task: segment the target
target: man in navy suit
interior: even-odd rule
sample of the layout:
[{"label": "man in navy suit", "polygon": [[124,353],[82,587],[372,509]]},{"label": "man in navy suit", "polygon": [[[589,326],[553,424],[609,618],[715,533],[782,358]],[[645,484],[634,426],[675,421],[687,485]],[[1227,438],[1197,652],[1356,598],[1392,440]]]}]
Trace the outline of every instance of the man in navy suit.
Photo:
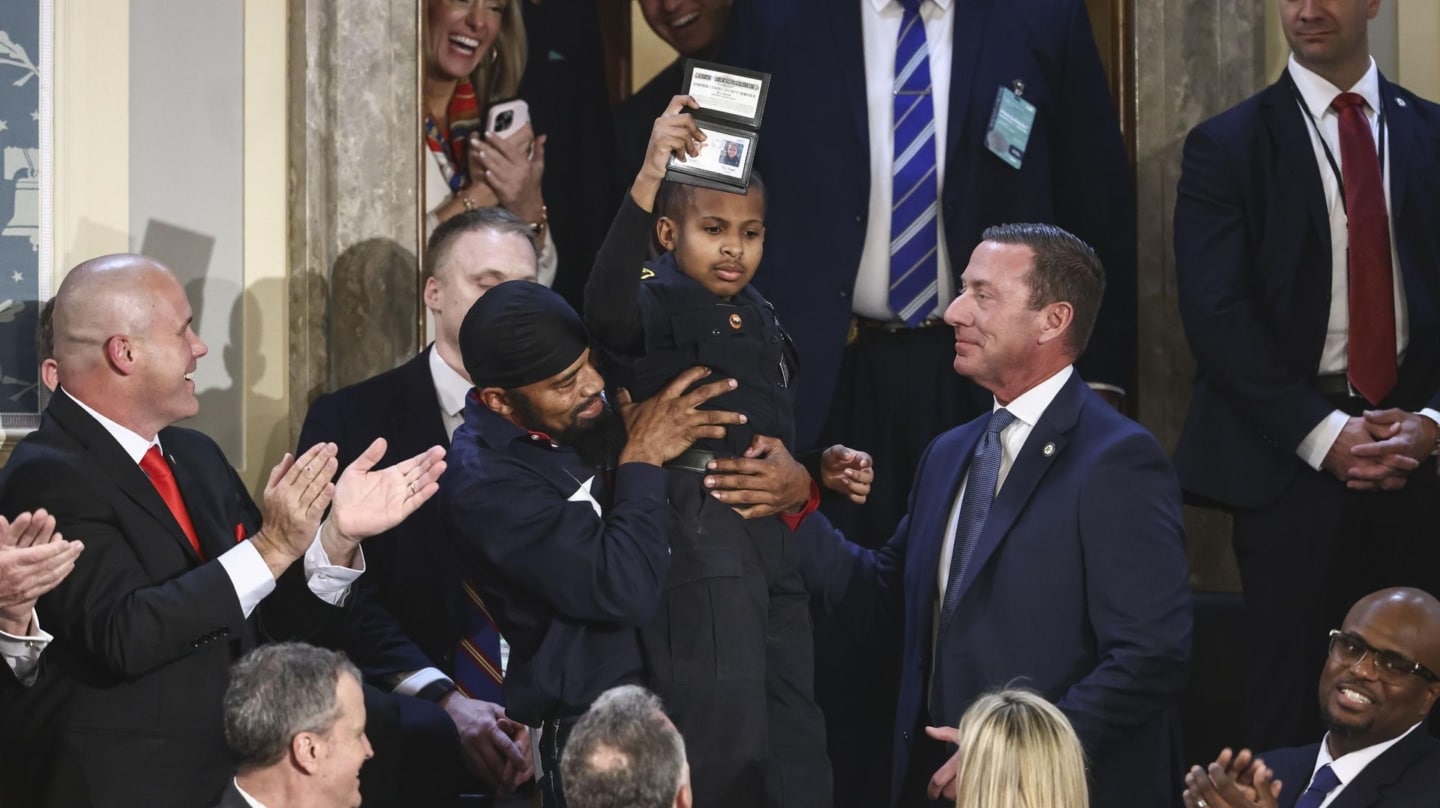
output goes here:
[{"label": "man in navy suit", "polygon": [[1367,23],[1378,11],[1379,0],[1281,0],[1281,20],[1293,54],[1279,82],[1194,129],[1186,140],[1175,214],[1174,237],[1180,310],[1197,368],[1194,393],[1174,460],[1188,495],[1234,513],[1233,541],[1247,601],[1247,742],[1263,749],[1303,743],[1319,730],[1309,699],[1325,650],[1325,633],[1362,594],[1385,586],[1413,584],[1435,592],[1440,557],[1434,526],[1440,522],[1440,486],[1434,461],[1440,405],[1440,233],[1432,224],[1440,204],[1440,108],[1383,79],[1368,52]]},{"label": "man in navy suit", "polygon": [[976,696],[1019,679],[1054,701],[1070,719],[1085,746],[1096,807],[1168,805],[1178,789],[1177,704],[1188,674],[1191,613],[1178,483],[1155,438],[1092,392],[1073,368],[1092,330],[1106,281],[1095,253],[1076,237],[1050,225],[1023,224],[989,228],[962,275],[962,292],[945,311],[954,347],[953,367],[993,394],[992,413],[942,434],[928,447],[919,469],[908,514],[887,544],[873,551],[847,542],[815,516],[801,527],[802,566],[813,592],[861,637],[903,633],[904,650],[894,732],[889,804],[911,806],[939,796],[954,803],[956,722]]},{"label": "man in navy suit", "polygon": [[1273,751],[1252,759],[1248,749],[1232,756],[1228,748],[1207,768],[1195,766],[1187,776],[1184,797],[1186,808],[1399,808],[1440,805],[1440,743],[1421,727],[1440,693],[1440,602],[1427,592],[1398,587],[1373,593],[1354,605],[1340,630],[1330,631],[1330,650],[1321,675],[1319,701],[1327,732],[1321,743]]},{"label": "man in navy suit", "polygon": [[[455,791],[461,760],[491,787],[506,792],[530,777],[528,731],[506,718],[502,705],[459,693],[453,680],[464,616],[458,567],[434,503],[427,503],[402,523],[367,543],[371,568],[361,587],[369,597],[358,606],[341,643],[372,683],[394,694],[389,700],[367,690],[372,712],[397,716],[402,738],[392,752],[384,734],[373,738],[382,755],[364,771],[367,801],[404,804],[416,795],[388,792],[395,788],[434,787],[438,795]],[[405,457],[429,445],[447,446],[460,418],[471,383],[460,357],[459,328],[470,306],[491,287],[509,280],[535,281],[538,261],[528,224],[501,208],[486,208],[457,215],[436,228],[427,249],[423,297],[435,321],[436,342],[401,366],[316,400],[306,417],[298,445],[303,448],[322,442],[335,442],[342,463],[378,437],[387,438],[390,456]],[[432,772],[427,779],[401,775],[417,766]],[[413,749],[416,738],[430,742]]]}]

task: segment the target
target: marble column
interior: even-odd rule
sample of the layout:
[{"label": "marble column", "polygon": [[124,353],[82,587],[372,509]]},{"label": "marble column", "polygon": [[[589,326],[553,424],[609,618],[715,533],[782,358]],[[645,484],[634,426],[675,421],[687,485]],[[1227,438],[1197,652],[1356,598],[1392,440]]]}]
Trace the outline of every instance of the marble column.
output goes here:
[{"label": "marble column", "polygon": [[[1133,11],[1139,274],[1139,418],[1170,451],[1176,444],[1192,389],[1193,361],[1179,321],[1172,240],[1172,220],[1183,139],[1193,126],[1248,97],[1266,85],[1265,3],[1254,0],[1136,0]],[[1203,590],[1238,591],[1239,583],[1229,539],[1229,518],[1218,511],[1187,507],[1185,513],[1193,586]]]},{"label": "marble column", "polygon": [[318,394],[386,370],[417,351],[417,174],[418,159],[417,2],[386,0],[293,0],[290,5],[289,56],[290,287],[289,292],[291,433],[296,434],[309,404]]}]

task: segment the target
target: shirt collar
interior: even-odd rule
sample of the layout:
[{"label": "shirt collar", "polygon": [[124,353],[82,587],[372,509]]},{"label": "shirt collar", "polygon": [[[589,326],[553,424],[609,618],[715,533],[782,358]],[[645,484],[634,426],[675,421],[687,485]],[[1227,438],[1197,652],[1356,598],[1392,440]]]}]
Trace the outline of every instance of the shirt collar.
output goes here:
[{"label": "shirt collar", "polygon": [[73,395],[66,393],[70,398],[101,425],[121,446],[128,456],[138,465],[144,456],[152,445],[160,447],[163,452],[158,436],[148,440],[131,430],[106,417]]},{"label": "shirt collar", "polygon": [[1337,776],[1341,784],[1347,784],[1360,774],[1368,765],[1418,727],[1421,723],[1417,723],[1406,732],[1385,742],[1378,743],[1344,755],[1337,759],[1332,758],[1328,746],[1329,732],[1322,741],[1312,775],[1325,765],[1329,764],[1333,773]]},{"label": "shirt collar", "polygon": [[440,407],[446,415],[455,416],[463,412],[468,394],[473,386],[470,381],[465,378],[447,363],[432,342],[430,347],[429,366]]},{"label": "shirt collar", "polygon": [[236,790],[239,794],[251,808],[265,808],[265,806],[257,799],[244,790],[238,783],[238,779],[231,780]]},{"label": "shirt collar", "polygon": [[[870,4],[876,13],[884,12],[890,6],[900,7],[900,0],[869,0]],[[948,11],[953,1],[954,0],[928,0],[943,11]],[[921,0],[922,9],[926,0]]]},{"label": "shirt collar", "polygon": [[[1020,421],[1031,427],[1035,425],[1073,373],[1073,365],[1069,365],[1023,393],[1004,407]],[[993,406],[992,411],[1001,409],[998,399]]]},{"label": "shirt collar", "polygon": [[1355,92],[1364,97],[1372,113],[1381,108],[1381,101],[1378,69],[1372,57],[1368,69],[1355,86],[1346,90],[1342,90],[1317,74],[1301,65],[1292,54],[1289,58],[1288,70],[1308,110],[1317,121],[1329,110],[1334,99],[1343,92]]},{"label": "shirt collar", "polygon": [[527,430],[488,408],[476,395],[472,394],[467,397],[464,412],[464,424],[472,432],[493,449],[501,449],[509,443],[518,440],[525,443],[545,446],[553,449],[562,450],[566,448],[558,445],[545,433]]}]

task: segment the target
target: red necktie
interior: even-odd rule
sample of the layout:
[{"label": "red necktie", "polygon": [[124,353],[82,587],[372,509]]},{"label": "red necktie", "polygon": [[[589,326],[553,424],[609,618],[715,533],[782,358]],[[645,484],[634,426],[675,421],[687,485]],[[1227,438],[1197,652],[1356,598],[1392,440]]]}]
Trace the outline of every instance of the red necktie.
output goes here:
[{"label": "red necktie", "polygon": [[147,475],[187,537],[202,562],[205,558],[192,522],[180,493],[172,471],[156,445],[152,445],[141,460],[140,467]]},{"label": "red necktie", "polygon": [[1339,116],[1340,147],[1348,234],[1348,313],[1349,321],[1347,361],[1350,384],[1372,404],[1378,405],[1394,388],[1397,378],[1396,339],[1392,259],[1386,199],[1375,143],[1364,112],[1366,100],[1357,93],[1342,93],[1332,103]]}]

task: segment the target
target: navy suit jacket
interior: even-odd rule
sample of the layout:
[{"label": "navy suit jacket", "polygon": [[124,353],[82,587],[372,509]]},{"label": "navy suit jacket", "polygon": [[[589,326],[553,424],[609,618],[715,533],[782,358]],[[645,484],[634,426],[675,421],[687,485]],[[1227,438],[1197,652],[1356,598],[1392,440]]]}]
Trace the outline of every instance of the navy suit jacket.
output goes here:
[{"label": "navy suit jacket", "polygon": [[[450,675],[460,634],[460,581],[454,556],[446,537],[434,498],[394,528],[364,541],[369,571],[357,583],[357,604],[340,641],[368,677],[388,691],[391,684],[379,678],[433,666]],[[337,443],[339,466],[342,470],[380,436],[389,442],[381,468],[423,452],[431,446],[449,444],[429,367],[430,347],[401,366],[317,399],[309,410],[297,445],[301,452],[324,440]]]},{"label": "navy suit jacket", "polygon": [[[1440,805],[1440,742],[1428,734],[1423,724],[1374,760],[1343,790],[1329,808],[1409,808]],[[1307,746],[1276,750],[1260,756],[1283,784],[1277,808],[1292,808],[1311,780],[1320,744]]]},{"label": "navy suit jacket", "polygon": [[[952,273],[958,279],[986,227],[1009,222],[1054,222],[1092,244],[1107,268],[1107,291],[1093,338],[1079,369],[1088,380],[1130,387],[1135,355],[1135,226],[1133,181],[1084,3],[1079,0],[961,0],[954,4],[954,31],[942,199],[943,220]],[[774,74],[755,160],[765,179],[768,198],[765,254],[753,283],[784,318],[806,369],[796,405],[799,448],[814,447],[834,392],[851,319],[852,296],[867,225],[870,185],[865,69],[860,0],[757,0],[733,6],[725,58]],[[999,89],[1023,81],[1024,98],[1037,106],[1037,117],[1021,169],[1015,169],[988,151],[983,143]]]},{"label": "navy suit jacket", "polygon": [[[1176,453],[1177,470],[1186,491],[1232,507],[1259,507],[1275,500],[1302,464],[1295,452],[1302,439],[1334,408],[1315,384],[1327,329],[1332,259],[1330,228],[1320,170],[1289,73],[1259,94],[1196,127],[1186,139],[1174,218],[1174,239],[1180,311],[1196,364],[1195,390]],[[1381,78],[1380,84],[1387,130],[1391,220],[1408,310],[1410,339],[1394,392],[1384,404],[1411,410],[1440,406],[1440,230],[1433,225],[1440,200],[1440,108]]]},{"label": "navy suit jacket", "polygon": [[71,574],[38,601],[41,625],[54,635],[36,684],[4,702],[0,716],[0,805],[187,806],[210,804],[234,769],[222,733],[222,702],[232,662],[263,639],[307,639],[344,612],[309,594],[301,563],[293,564],[249,619],[244,616],[229,577],[216,558],[260,528],[260,513],[216,444],[201,433],[175,426],[158,433],[207,561],[201,560],[149,479],[112,436],[62,390],[52,397],[38,429],[17,445],[0,478],[0,511],[9,517],[42,506],[55,515],[59,532],[86,545]]},{"label": "navy suit jacket", "polygon": [[942,434],[931,444],[920,464],[908,514],[886,546],[872,551],[844,541],[815,513],[801,527],[802,572],[825,605],[849,619],[860,635],[903,630],[903,659],[894,735],[892,805],[897,800],[913,743],[926,722],[954,726],[975,697],[1018,680],[1055,702],[1070,717],[1091,762],[1093,804],[1098,807],[1171,804],[1178,789],[1177,705],[1188,674],[1191,614],[1179,489],[1169,462],[1153,437],[1090,391],[1075,373],[1039,419],[997,495],[966,572],[959,606],[937,635],[945,675],[933,713],[928,706],[938,562],[950,512],[987,419],[983,417]]}]

